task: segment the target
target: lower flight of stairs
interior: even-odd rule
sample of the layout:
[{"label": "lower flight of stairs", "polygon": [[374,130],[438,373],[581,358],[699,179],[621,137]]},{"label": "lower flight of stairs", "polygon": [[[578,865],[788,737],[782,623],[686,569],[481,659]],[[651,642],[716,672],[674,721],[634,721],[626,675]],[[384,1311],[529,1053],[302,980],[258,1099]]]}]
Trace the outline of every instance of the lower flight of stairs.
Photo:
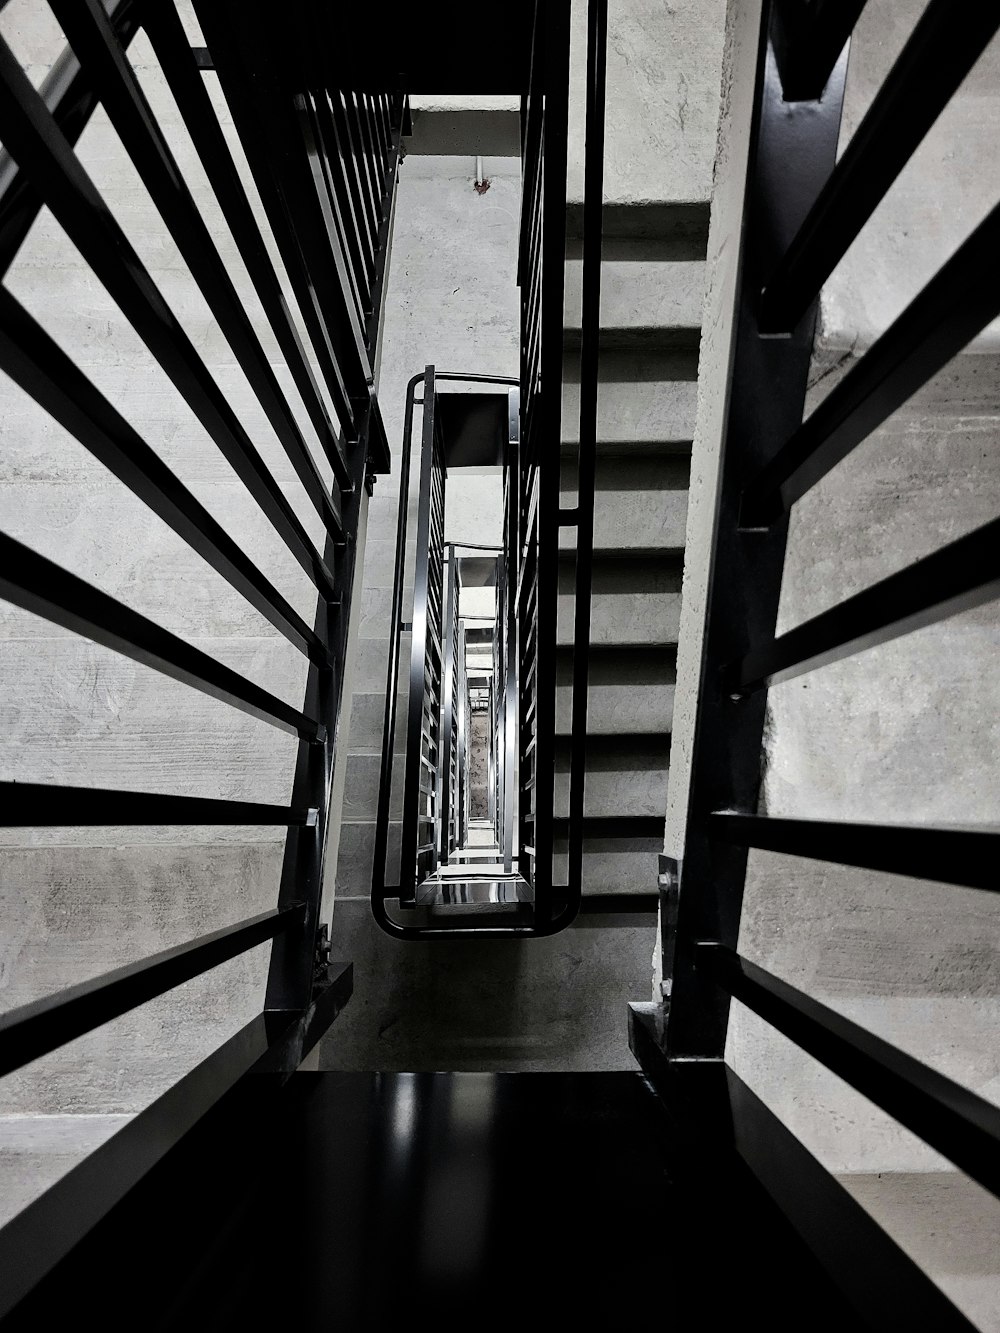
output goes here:
[{"label": "lower flight of stairs", "polygon": [[[589,692],[584,892],[647,894],[655,890],[656,857],[662,846],[674,689],[690,453],[695,417],[707,210],[659,205],[606,209],[604,249],[597,484]],[[384,704],[386,640],[366,638],[363,624],[356,671],[338,881],[364,893],[370,881]],[[572,532],[565,531],[560,583],[557,667],[556,822],[555,882],[565,882],[572,666]],[[570,238],[567,272],[566,375],[563,418],[564,504],[573,504],[579,421],[579,339],[580,245]],[[382,621],[389,606],[394,543],[388,534],[370,539],[365,568],[372,617]],[[405,729],[405,668],[397,710],[395,796],[389,835],[389,879],[398,863],[400,771]]]},{"label": "lower flight of stairs", "polygon": [[[696,407],[698,353],[703,295],[707,210],[637,206],[606,210],[602,294],[598,442],[583,875],[585,893],[650,893],[656,888],[656,855],[662,848],[673,704],[690,457]],[[556,771],[557,849],[565,846],[569,791],[573,578],[572,531],[566,531],[560,585]],[[580,243],[571,241],[567,274],[567,350],[563,420],[563,504],[575,504],[575,467],[579,436],[579,298],[581,279]],[[565,874],[565,858],[558,857],[557,880]]]}]

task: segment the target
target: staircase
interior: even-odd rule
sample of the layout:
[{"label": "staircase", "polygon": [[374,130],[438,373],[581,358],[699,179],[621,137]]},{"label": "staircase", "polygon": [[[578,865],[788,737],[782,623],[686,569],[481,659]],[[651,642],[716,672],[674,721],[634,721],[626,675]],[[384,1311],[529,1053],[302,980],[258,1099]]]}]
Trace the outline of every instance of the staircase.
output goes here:
[{"label": "staircase", "polygon": [[[688,468],[694,423],[708,209],[639,204],[606,208],[602,293],[597,485],[585,813],[584,893],[648,895],[655,885],[655,855],[662,849],[687,505]],[[557,722],[556,814],[567,817],[572,661],[572,602],[568,595],[560,603]],[[578,242],[570,241],[567,271],[566,327],[567,357],[562,450],[571,462],[577,449],[578,391],[576,386],[581,268]],[[575,503],[567,486],[562,503]],[[569,547],[573,535],[563,533],[562,546]],[[565,877],[564,857],[556,873]]]},{"label": "staircase", "polygon": [[[88,1313],[110,1327],[440,1329],[680,1327],[995,1332],[1000,1140],[990,979],[1000,838],[988,728],[1000,569],[994,395],[998,205],[891,324],[818,375],[809,304],[1000,27],[1000,10],[928,0],[850,145],[839,141],[845,39],[863,5],[730,0],[710,246],[682,154],[643,136],[653,79],[675,70],[679,129],[697,112],[690,40],[710,27],[702,0],[628,0],[610,42],[631,138],[609,139],[591,635],[576,644],[572,616],[589,588],[588,511],[569,480],[594,431],[579,438],[580,236],[571,233],[564,311],[561,264],[549,263],[546,317],[529,329],[550,387],[566,342],[562,439],[524,338],[528,464],[516,552],[538,579],[517,607],[522,644],[534,642],[534,721],[519,719],[541,874],[474,893],[468,863],[501,858],[491,822],[476,819],[458,861],[417,886],[460,916],[521,917],[550,894],[546,791],[567,842],[570,753],[573,667],[590,665],[582,911],[558,937],[453,939],[444,947],[381,935],[368,915],[395,505],[384,479],[400,438],[401,385],[427,361],[484,377],[512,371],[518,352],[512,257],[518,174],[482,170],[409,198],[381,377],[382,296],[408,110],[396,73],[404,57],[443,82],[484,54],[463,19],[367,36],[371,15],[298,0],[272,24],[250,22],[237,0],[48,0],[67,46],[43,81],[13,2],[0,26],[0,335],[7,502],[0,529],[8,766],[0,778],[6,940],[0,970],[0,1326],[28,1333]],[[489,96],[523,85],[530,0],[513,0],[476,76]],[[436,542],[493,549],[487,486],[455,485],[464,532],[444,536],[443,472],[462,465],[440,445]],[[661,867],[659,997],[648,995],[653,875]],[[563,37],[573,9],[538,0],[536,31]],[[536,229],[561,258],[564,192]],[[94,328],[114,316],[131,354],[117,363]],[[156,376],[190,412],[160,418]],[[423,718],[421,637],[414,638],[414,715]],[[194,147],[216,202],[191,193]],[[266,619],[227,622],[232,592]],[[278,545],[297,592],[266,573]],[[212,732],[205,701],[242,714]],[[119,193],[134,167],[149,200]],[[674,841],[656,864],[665,804]],[[621,189],[623,168],[660,200]],[[178,112],[192,143],[173,160]],[[468,220],[484,248],[461,258]],[[673,797],[688,779],[681,835]]]}]

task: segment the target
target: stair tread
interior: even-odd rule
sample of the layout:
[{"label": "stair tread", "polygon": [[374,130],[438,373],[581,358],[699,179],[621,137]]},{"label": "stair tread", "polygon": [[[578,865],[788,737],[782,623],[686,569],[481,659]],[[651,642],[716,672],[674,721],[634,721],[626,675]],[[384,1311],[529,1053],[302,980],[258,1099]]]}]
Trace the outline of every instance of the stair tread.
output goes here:
[{"label": "stair tread", "polygon": [[[600,326],[602,347],[681,347],[698,350],[704,300],[705,262],[663,259],[649,253],[650,241],[618,241],[613,258],[606,253],[601,268],[601,307]],[[568,347],[578,346],[581,331],[583,263],[571,253],[566,266],[565,319],[564,335]]]}]

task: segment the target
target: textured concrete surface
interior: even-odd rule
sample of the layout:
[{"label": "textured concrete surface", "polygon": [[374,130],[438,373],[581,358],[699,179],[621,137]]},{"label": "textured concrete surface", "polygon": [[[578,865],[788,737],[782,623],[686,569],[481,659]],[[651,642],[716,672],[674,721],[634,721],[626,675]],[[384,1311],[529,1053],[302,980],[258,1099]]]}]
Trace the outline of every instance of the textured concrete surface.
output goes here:
[{"label": "textured concrete surface", "polygon": [[[842,345],[868,345],[894,319],[997,203],[996,174],[983,165],[992,162],[1000,119],[1000,98],[996,95],[1000,70],[1000,38],[994,38],[899,176],[824,288],[821,313],[823,337]],[[865,8],[855,33],[849,61],[840,151],[852,136],[925,7],[923,0],[888,0]],[[975,341],[977,346],[996,348],[1000,339],[1000,319]]]},{"label": "textured concrete surface", "polygon": [[403,943],[391,940],[373,926],[367,902],[341,899],[334,912],[335,948],[355,962],[355,989],[352,1001],[322,1044],[321,1063],[325,1069],[435,1070],[583,1070],[635,1068],[627,1046],[626,1015],[628,999],[647,989],[653,928],[645,926],[568,930],[550,940],[523,942],[503,941]]},{"label": "textured concrete surface", "polygon": [[[668,767],[669,734],[656,734],[647,730],[648,724],[645,719],[636,718],[633,724],[643,729],[637,735],[589,736],[587,748],[587,777],[584,806],[584,815],[598,817],[625,816],[645,817],[662,815]],[[555,812],[558,817],[567,817],[569,812],[569,743],[557,747],[554,781]]]},{"label": "textured concrete surface", "polygon": [[[694,428],[697,391],[697,355],[668,348],[638,351],[618,349],[602,352],[599,371],[598,446],[601,452],[635,453],[653,445],[658,452],[673,447],[681,451],[689,450]],[[563,413],[563,443],[569,445],[579,443],[579,355],[569,352],[564,372]]]},{"label": "textured concrete surface", "polygon": [[[955,824],[996,824],[1000,815],[996,771],[1000,724],[1000,697],[994,666],[1000,644],[1000,615],[995,604],[963,614],[771,690],[768,759],[763,798],[768,813],[824,818]],[[853,1016],[991,1100],[1000,1098],[1000,1064],[988,1035],[1000,1018],[996,907],[990,896],[866,872],[800,862],[782,869],[767,855],[751,857],[744,947],[773,954],[780,921],[781,976],[791,968],[837,1007],[850,1006]],[[797,505],[791,524],[780,617],[787,629],[995,516],[1000,480],[996,450],[998,410],[957,414],[917,398]],[[816,928],[834,910],[840,922],[838,959],[832,979],[825,968],[828,937]],[[866,1139],[867,1119],[856,1120],[857,1139],[843,1138],[846,1170]]]},{"label": "textured concrete surface", "polygon": [[[672,652],[657,646],[651,651],[640,653],[631,648],[612,648],[592,653],[589,668],[588,714],[588,734],[593,735],[629,734],[644,726],[655,732],[669,733],[671,727],[675,684],[675,669]],[[568,735],[570,730],[572,695],[572,654],[565,649],[557,657],[556,725],[558,733]]]},{"label": "textured concrete surface", "polygon": [[[605,200],[631,206],[660,201],[675,203],[706,200],[710,197],[717,119],[725,7],[721,0],[676,0],[668,6],[653,0],[610,0],[608,24]],[[572,10],[570,144],[570,198],[583,199],[583,178],[586,0],[573,0]]]},{"label": "textured concrete surface", "polygon": [[0,1227],[130,1120],[130,1116],[36,1115],[0,1117],[0,1179],[4,1183],[0,1199]]},{"label": "textured concrete surface", "polygon": [[956,1171],[930,1171],[917,1174],[875,1172],[842,1177],[842,1185],[890,1232],[908,1255],[933,1276],[935,1281],[984,1333],[1000,1328],[1000,1287],[996,1280],[997,1245],[1000,1234],[1000,1203],[983,1189]]},{"label": "textured concrete surface", "polygon": [[[685,530],[688,470],[686,458],[640,456],[633,459],[615,457],[602,459],[597,463],[594,526],[594,545],[596,550],[606,552],[683,551]],[[575,505],[577,492],[574,478],[563,478],[561,503],[569,508]],[[560,548],[575,549],[575,529],[564,529],[560,534]]]},{"label": "textured concrete surface", "polygon": [[[663,346],[664,330],[671,329],[678,345],[697,348],[704,294],[704,262],[699,259],[671,259],[663,257],[664,242],[608,238],[605,242],[601,279],[601,313],[602,347],[641,345],[647,339]],[[582,285],[582,258],[576,256],[580,245],[570,242],[566,276],[566,327],[578,336],[581,319]]]},{"label": "textured concrete surface", "polygon": [[[670,646],[676,643],[680,609],[681,557],[656,553],[595,560],[593,573],[591,643],[602,647],[631,646]],[[573,615],[574,597],[571,562],[564,562],[560,569],[557,641],[561,646],[573,643]]]},{"label": "textured concrete surface", "polygon": [[475,714],[470,718],[468,741],[469,803],[469,819],[491,819],[491,813],[489,798],[490,719],[488,714]]}]

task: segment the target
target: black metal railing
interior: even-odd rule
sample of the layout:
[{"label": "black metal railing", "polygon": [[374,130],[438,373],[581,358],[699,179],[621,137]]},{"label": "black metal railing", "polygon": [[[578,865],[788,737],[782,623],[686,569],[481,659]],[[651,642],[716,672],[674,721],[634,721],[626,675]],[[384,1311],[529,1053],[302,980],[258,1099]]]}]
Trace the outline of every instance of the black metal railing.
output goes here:
[{"label": "black metal railing", "polygon": [[[513,799],[516,783],[513,747],[517,705],[516,660],[510,634],[514,608],[509,605],[508,556],[502,551],[497,560],[492,686],[493,713],[492,720],[492,819],[498,834],[499,861],[507,874],[512,870],[514,825],[513,812]],[[508,754],[508,732],[511,748]]]},{"label": "black metal railing", "polygon": [[508,460],[503,479],[504,547],[498,579],[498,591],[502,592],[503,606],[502,624],[498,618],[498,639],[502,647],[503,694],[504,700],[503,749],[497,753],[504,770],[502,789],[503,808],[498,813],[498,826],[503,829],[502,862],[506,874],[512,870],[517,828],[519,717],[518,607],[517,594],[519,567],[518,510],[512,499],[519,486],[518,461],[520,450],[520,393],[511,397],[508,430]]},{"label": "black metal railing", "polygon": [[[412,939],[450,935],[532,933],[529,926],[409,925],[392,920],[385,905],[389,900],[412,906],[419,886],[460,844],[462,826],[467,824],[468,796],[461,709],[457,705],[465,690],[464,655],[457,640],[462,628],[457,606],[460,587],[458,550],[497,552],[497,548],[444,542],[447,470],[440,429],[439,384],[452,383],[517,386],[513,378],[444,371],[430,366],[410,380],[407,389],[400,467],[400,499],[397,515],[396,551],[371,896],[373,913],[380,927],[399,939]],[[397,883],[387,883],[399,675],[402,656],[402,635],[411,632],[400,850]],[[420,408],[420,468],[412,620],[405,620],[405,587],[409,481],[416,442],[416,409]]]},{"label": "black metal railing", "polygon": [[[316,6],[300,5],[274,25],[244,22],[236,3],[195,3],[208,48],[192,50],[172,1],[52,0],[70,46],[37,92],[7,44],[0,40],[0,268],[5,275],[40,209],[47,206],[279,535],[315,588],[317,610],[310,625],[8,289],[0,289],[0,367],[272,624],[310,662],[303,704],[295,709],[221,662],[8,536],[0,536],[0,596],[25,609],[300,738],[289,805],[4,783],[3,825],[286,825],[288,830],[276,908],[0,1016],[0,1073],[8,1073],[265,941],[273,944],[261,1014],[0,1232],[0,1317],[8,1313],[196,1124],[252,1071],[293,1072],[351,994],[351,969],[328,961],[319,917],[332,776],[363,489],[389,462],[373,377],[394,187],[407,115],[405,97],[388,89],[353,90],[323,64],[335,20]],[[252,439],[72,148],[97,106],[103,107],[323,525],[323,543],[314,543]],[[303,405],[315,439],[301,428],[125,51],[140,25],[147,34]],[[203,79],[216,69],[273,237],[306,326],[300,334]],[[330,466],[334,482],[324,482],[316,450]]]},{"label": "black metal railing", "polygon": [[[407,895],[418,846],[414,816],[431,826],[430,810],[419,806],[431,793],[414,794],[417,759],[408,754],[399,884],[386,886],[399,641],[403,626],[403,566],[406,537],[405,503],[400,503],[380,787],[372,886],[373,911],[381,927],[402,939],[431,935],[549,935],[569,926],[581,908],[587,715],[596,458],[607,26],[607,0],[589,0],[587,26],[579,447],[576,456],[576,505],[560,507],[564,370],[565,366],[564,309],[566,263],[570,6],[567,0],[535,6],[529,88],[522,100],[522,198],[519,231],[518,283],[521,290],[519,420],[511,423],[504,466],[505,702],[517,698],[517,719],[505,712],[503,826],[505,871],[512,867],[516,840],[519,875],[528,883],[533,923],[504,926],[406,926],[390,921],[384,902]],[[567,884],[555,885],[554,801],[556,654],[559,632],[560,532],[575,535],[570,575],[574,656]],[[448,379],[504,384],[504,377],[444,374],[429,368],[408,387],[400,494],[407,495],[416,388],[424,381],[423,409],[433,404],[435,383]],[[418,565],[411,653],[410,732],[416,742],[417,681],[425,674],[426,652],[423,610],[426,593]],[[426,549],[418,534],[418,563]]]},{"label": "black metal railing", "polygon": [[439,832],[439,862],[444,865],[449,863],[452,853],[463,845],[464,820],[463,781],[465,760],[459,743],[463,709],[464,673],[464,648],[460,610],[461,579],[455,544],[448,544],[446,560],[444,637],[445,651],[443,694],[441,705],[441,743],[438,779],[441,801],[441,812]]},{"label": "black metal railing", "polygon": [[[952,5],[932,0],[844,153],[837,158],[848,32],[862,5],[763,3],[732,355],[682,866],[665,859],[661,921],[668,1006],[654,1024],[635,1016],[634,1047],[654,1075],[673,1085],[723,1065],[732,999],[738,1000],[996,1195],[1000,1193],[1000,1109],[739,955],[738,942],[749,847],[996,891],[1000,830],[790,819],[758,813],[768,688],[993,599],[1000,593],[1000,520],[994,521],[779,636],[776,629],[789,509],[1000,312],[995,256],[1000,210],[994,210],[908,307],[803,421],[819,290],[1000,24],[995,6],[957,15]],[[747,1162],[874,1326],[896,1327],[909,1309],[921,1328],[971,1328],[965,1319],[819,1167],[730,1070],[714,1089],[726,1103],[726,1131]]]},{"label": "black metal railing", "polygon": [[[517,555],[516,598],[519,687],[519,758],[518,821],[519,866],[534,890],[539,930],[562,929],[581,908],[584,801],[593,547],[603,209],[603,177],[607,20],[607,0],[591,0],[588,9],[583,227],[582,328],[580,363],[580,442],[576,457],[576,506],[560,508],[566,235],[567,108],[564,93],[568,81],[569,5],[557,4],[537,7],[529,91],[522,102],[522,204],[519,261],[521,296],[521,428],[515,470],[517,481],[507,498],[514,510],[508,525]],[[556,650],[559,630],[560,530],[576,533],[571,576],[574,665],[573,670],[567,884],[556,887],[553,883]]]},{"label": "black metal railing", "polygon": [[536,7],[529,92],[522,98],[522,192],[518,280],[521,291],[521,432],[509,501],[514,505],[516,539],[519,693],[518,789],[519,869],[535,893],[536,911],[552,920],[552,871],[554,858],[552,781],[555,750],[555,653],[558,610],[560,453],[564,354],[564,308],[567,207],[566,179],[569,58],[569,4]]},{"label": "black metal railing", "polygon": [[[423,383],[420,471],[409,676],[405,773],[400,860],[400,899],[412,902],[417,886],[436,869],[439,857],[439,827],[442,803],[440,768],[446,659],[445,546],[444,534],[446,469],[436,404],[435,368],[428,366]],[[408,502],[401,491],[400,508]]]}]

